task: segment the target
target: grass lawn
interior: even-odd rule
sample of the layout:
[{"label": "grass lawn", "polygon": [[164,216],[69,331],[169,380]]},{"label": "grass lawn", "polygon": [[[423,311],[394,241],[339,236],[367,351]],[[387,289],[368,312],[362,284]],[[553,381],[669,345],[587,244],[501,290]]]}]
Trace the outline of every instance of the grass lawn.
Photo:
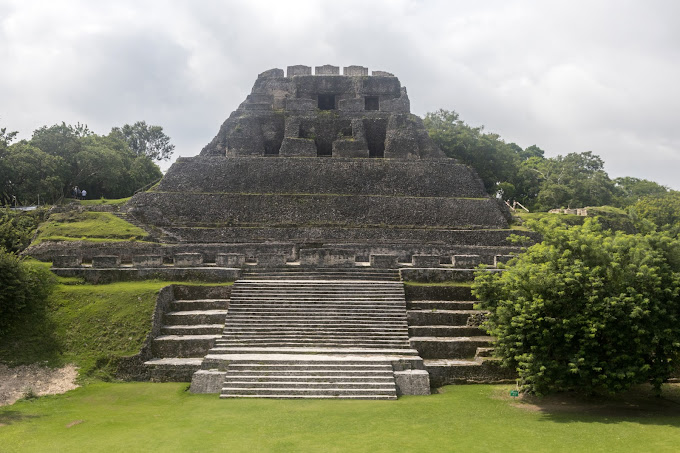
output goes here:
[{"label": "grass lawn", "polygon": [[680,442],[680,394],[675,387],[675,403],[665,399],[652,401],[647,395],[631,400],[615,402],[606,409],[596,403],[552,402],[539,406],[512,401],[508,394],[509,386],[474,385],[445,387],[441,394],[422,397],[403,397],[396,401],[249,400],[245,399],[221,400],[214,395],[194,395],[185,391],[187,384],[95,383],[62,395],[21,402],[0,409],[0,449],[4,452],[194,452],[318,452],[446,452],[450,451],[473,452],[642,452],[677,452]]},{"label": "grass lawn", "polygon": [[123,220],[108,212],[87,212],[69,212],[52,214],[47,221],[39,226],[37,235],[32,245],[48,240],[81,240],[104,241],[120,241],[143,240],[149,236],[146,231]]},{"label": "grass lawn", "polygon": [[151,318],[158,292],[163,287],[176,282],[154,281],[124,282],[100,285],[83,284],[79,279],[61,279],[50,296],[44,312],[28,314],[10,330],[0,338],[0,362],[12,366],[35,363],[40,363],[55,367],[70,363],[79,367],[81,379],[84,383],[92,377],[107,379],[112,371],[116,358],[138,353],[151,327]]}]

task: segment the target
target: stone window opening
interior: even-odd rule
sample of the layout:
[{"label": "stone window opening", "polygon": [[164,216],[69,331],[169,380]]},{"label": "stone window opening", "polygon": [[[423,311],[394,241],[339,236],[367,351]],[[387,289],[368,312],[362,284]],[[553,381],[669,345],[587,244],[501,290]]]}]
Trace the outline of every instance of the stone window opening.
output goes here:
[{"label": "stone window opening", "polygon": [[379,109],[379,97],[377,96],[366,96],[365,99],[365,110],[370,111],[378,111]]},{"label": "stone window opening", "polygon": [[318,108],[321,110],[336,110],[336,94],[318,94]]}]

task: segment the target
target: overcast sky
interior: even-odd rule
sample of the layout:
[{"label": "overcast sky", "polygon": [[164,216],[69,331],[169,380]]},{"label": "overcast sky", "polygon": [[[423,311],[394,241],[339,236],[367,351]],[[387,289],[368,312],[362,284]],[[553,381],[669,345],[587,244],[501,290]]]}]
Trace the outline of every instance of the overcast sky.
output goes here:
[{"label": "overcast sky", "polygon": [[590,150],[604,158],[610,177],[631,176],[649,179],[680,190],[680,129],[677,118],[680,108],[680,2],[674,0],[464,1],[440,0],[246,1],[132,1],[0,0],[0,126],[19,131],[21,138],[29,138],[33,130],[43,125],[85,123],[96,133],[107,134],[111,127],[142,120],[162,126],[177,147],[175,155],[193,156],[214,137],[220,125],[249,93],[258,72],[297,64],[346,66],[355,64],[394,73],[408,89],[413,112],[421,116],[441,108],[458,112],[467,123],[499,134],[507,141],[525,147],[536,144],[550,156]]}]

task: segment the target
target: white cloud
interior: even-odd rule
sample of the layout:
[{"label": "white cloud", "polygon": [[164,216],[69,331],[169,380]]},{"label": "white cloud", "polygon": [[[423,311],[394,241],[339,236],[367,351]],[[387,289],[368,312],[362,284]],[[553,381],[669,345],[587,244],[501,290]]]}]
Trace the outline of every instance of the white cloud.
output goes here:
[{"label": "white cloud", "polygon": [[602,156],[612,176],[630,175],[652,179],[680,189],[674,169],[680,166],[680,135],[674,119],[680,105],[680,91],[674,88],[680,76],[680,30],[675,23],[680,7],[675,1],[500,1],[477,2],[436,0],[256,1],[141,1],[121,0],[116,2],[0,0],[0,126],[20,131],[25,138],[36,128],[46,124],[84,122],[101,134],[111,127],[142,119],[164,127],[182,155],[196,155],[248,93],[257,74],[269,68],[298,64],[362,65],[394,72],[408,88],[414,112],[421,115],[439,108],[454,109],[470,124],[484,126],[525,147],[536,143],[552,155],[591,150]]}]

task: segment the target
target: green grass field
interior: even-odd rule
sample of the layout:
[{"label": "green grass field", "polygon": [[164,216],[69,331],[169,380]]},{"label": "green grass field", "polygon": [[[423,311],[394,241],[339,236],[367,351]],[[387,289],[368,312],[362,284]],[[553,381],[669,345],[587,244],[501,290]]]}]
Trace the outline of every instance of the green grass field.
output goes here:
[{"label": "green grass field", "polygon": [[[84,284],[78,279],[60,279],[43,312],[28,314],[0,339],[0,362],[12,366],[39,363],[55,367],[70,363],[79,367],[81,380],[85,382],[93,378],[108,379],[113,371],[114,363],[117,357],[135,354],[139,351],[151,327],[151,317],[158,292],[162,287],[179,282],[157,281],[125,282],[100,285]],[[179,284],[193,284],[183,281]]]},{"label": "green grass field", "polygon": [[97,383],[60,395],[19,402],[0,409],[0,451],[7,452],[367,452],[677,452],[680,440],[680,398],[676,390],[674,402],[668,399],[653,400],[648,394],[608,404],[552,401],[539,406],[512,401],[508,394],[509,386],[474,385],[445,387],[441,394],[422,397],[402,397],[398,401],[246,400],[221,400],[215,395],[194,395],[186,392],[186,384]]},{"label": "green grass field", "polygon": [[143,240],[148,237],[147,232],[123,220],[108,212],[67,212],[52,214],[48,221],[39,226],[37,235],[32,244],[34,245],[46,240],[78,240],[101,241],[122,241]]}]

